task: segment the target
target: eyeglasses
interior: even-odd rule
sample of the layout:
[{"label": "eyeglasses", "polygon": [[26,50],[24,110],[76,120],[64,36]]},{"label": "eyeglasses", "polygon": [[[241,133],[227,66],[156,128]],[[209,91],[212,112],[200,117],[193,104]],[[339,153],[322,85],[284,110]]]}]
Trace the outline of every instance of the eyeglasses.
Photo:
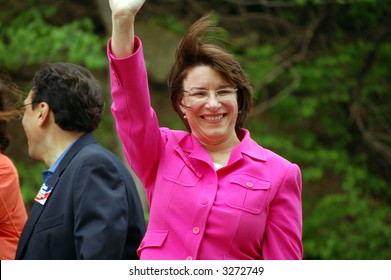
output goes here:
[{"label": "eyeglasses", "polygon": [[203,102],[207,101],[210,95],[214,94],[216,98],[220,101],[229,100],[236,96],[237,88],[225,88],[217,90],[210,90],[193,88],[195,89],[185,90],[184,91],[185,95],[184,96],[191,102]]},{"label": "eyeglasses", "polygon": [[18,119],[22,119],[24,115],[26,106],[38,103],[36,102],[32,102],[25,104],[21,105],[16,108],[19,112],[19,114],[17,118]]}]

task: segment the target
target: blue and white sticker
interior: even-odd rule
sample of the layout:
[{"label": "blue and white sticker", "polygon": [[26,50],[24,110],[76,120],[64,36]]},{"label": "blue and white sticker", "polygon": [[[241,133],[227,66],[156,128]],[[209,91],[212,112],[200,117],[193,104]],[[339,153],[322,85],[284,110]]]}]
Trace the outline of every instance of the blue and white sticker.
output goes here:
[{"label": "blue and white sticker", "polygon": [[41,188],[37,194],[35,198],[35,202],[36,201],[42,205],[44,205],[46,202],[53,189],[54,188],[44,183]]}]

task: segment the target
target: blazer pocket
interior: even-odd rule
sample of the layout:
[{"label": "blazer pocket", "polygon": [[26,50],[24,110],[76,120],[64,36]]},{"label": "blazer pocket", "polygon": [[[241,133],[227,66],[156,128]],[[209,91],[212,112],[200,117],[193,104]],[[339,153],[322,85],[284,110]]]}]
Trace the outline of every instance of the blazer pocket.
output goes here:
[{"label": "blazer pocket", "polygon": [[184,187],[194,187],[198,182],[200,178],[194,171],[193,169],[186,165],[181,165],[183,166],[178,166],[173,170],[171,170],[164,175],[163,174],[163,178],[167,181],[171,182]]},{"label": "blazer pocket", "polygon": [[230,179],[230,183],[225,200],[225,204],[233,208],[242,210],[251,213],[255,214],[259,214],[263,209],[265,205],[271,184],[270,182],[248,175],[232,175]]},{"label": "blazer pocket", "polygon": [[56,227],[63,224],[63,220],[64,216],[62,213],[61,215],[59,215],[42,220],[41,220],[36,224],[34,232],[36,233],[52,228]]},{"label": "blazer pocket", "polygon": [[153,247],[157,248],[161,247],[166,239],[168,234],[168,230],[148,230],[145,235],[137,251],[138,255],[140,255],[141,251],[146,248],[153,248]]}]

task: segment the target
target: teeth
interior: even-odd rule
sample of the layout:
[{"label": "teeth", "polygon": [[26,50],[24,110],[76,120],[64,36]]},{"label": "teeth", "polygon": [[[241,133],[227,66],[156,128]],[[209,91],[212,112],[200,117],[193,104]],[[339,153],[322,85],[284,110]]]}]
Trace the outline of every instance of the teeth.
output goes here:
[{"label": "teeth", "polygon": [[204,116],[204,120],[205,119],[209,121],[217,121],[223,118],[223,115],[218,115],[220,116]]}]

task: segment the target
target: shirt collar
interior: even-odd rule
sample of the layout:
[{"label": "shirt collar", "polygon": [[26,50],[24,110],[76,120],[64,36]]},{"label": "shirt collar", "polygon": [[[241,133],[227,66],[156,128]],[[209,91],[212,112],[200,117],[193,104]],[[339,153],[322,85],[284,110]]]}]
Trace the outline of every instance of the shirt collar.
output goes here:
[{"label": "shirt collar", "polygon": [[54,172],[63,158],[64,158],[67,153],[73,145],[78,139],[78,138],[70,144],[64,151],[56,160],[52,166],[47,170],[43,170],[42,172],[45,183],[48,179]]}]

